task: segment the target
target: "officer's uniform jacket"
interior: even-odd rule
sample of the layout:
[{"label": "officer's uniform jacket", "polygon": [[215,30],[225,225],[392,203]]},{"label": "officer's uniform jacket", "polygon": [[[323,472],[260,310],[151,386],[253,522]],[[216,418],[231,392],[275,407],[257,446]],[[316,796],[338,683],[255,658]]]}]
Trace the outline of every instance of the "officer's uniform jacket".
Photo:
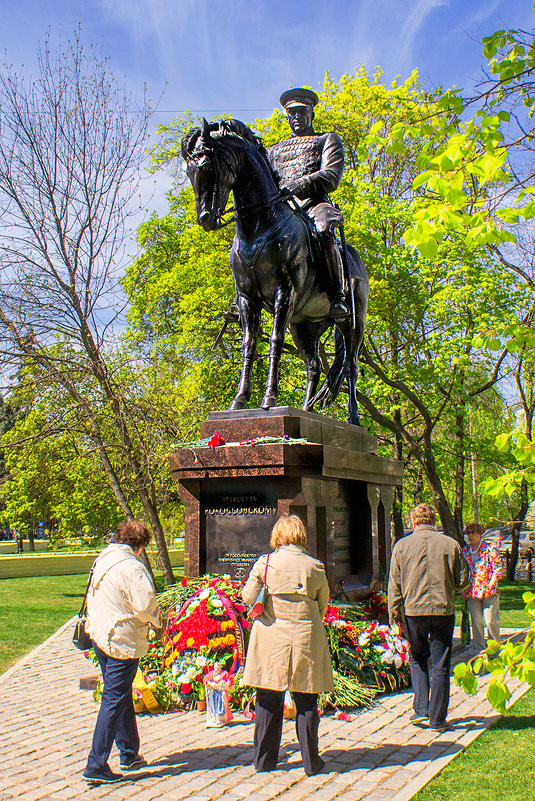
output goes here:
[{"label": "officer's uniform jacket", "polygon": [[341,222],[341,215],[330,203],[328,195],[338,187],[343,173],[344,163],[343,144],[338,134],[332,132],[305,136],[295,136],[271,146],[268,151],[269,160],[273,171],[279,175],[281,189],[286,189],[291,181],[295,201],[313,219],[318,230],[325,231],[336,218],[336,223]]}]

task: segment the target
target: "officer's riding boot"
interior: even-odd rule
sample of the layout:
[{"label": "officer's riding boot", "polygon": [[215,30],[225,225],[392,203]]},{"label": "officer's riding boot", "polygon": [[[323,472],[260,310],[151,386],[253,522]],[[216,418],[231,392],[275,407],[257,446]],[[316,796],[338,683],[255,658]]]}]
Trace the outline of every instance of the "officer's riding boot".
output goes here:
[{"label": "officer's riding boot", "polygon": [[344,284],[342,262],[335,238],[331,235],[323,237],[326,274],[328,285],[326,289],[330,302],[330,315],[337,322],[341,322],[351,314],[345,301]]}]

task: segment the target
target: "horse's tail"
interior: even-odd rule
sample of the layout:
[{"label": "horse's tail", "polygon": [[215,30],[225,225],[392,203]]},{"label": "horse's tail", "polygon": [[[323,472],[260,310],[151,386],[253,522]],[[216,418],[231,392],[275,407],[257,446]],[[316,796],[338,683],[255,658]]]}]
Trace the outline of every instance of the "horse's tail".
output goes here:
[{"label": "horse's tail", "polygon": [[[359,353],[362,347],[368,294],[368,278],[365,266],[358,252],[351,246],[347,245],[350,285],[347,300],[351,300],[355,310],[355,327],[345,327],[342,331],[335,325],[335,354],[332,364],[322,385],[312,400],[313,404],[317,403],[321,411],[334,402],[339,392],[344,379],[348,379],[350,395],[350,422],[358,421],[358,414],[356,410],[356,401],[353,396],[356,377]],[[351,292],[352,298],[348,297]]]},{"label": "horse's tail", "polygon": [[324,381],[311,402],[318,405],[321,411],[333,403],[337,396],[344,377],[347,370],[346,355],[346,351],[344,339],[337,326],[335,329],[335,352],[333,361]]}]

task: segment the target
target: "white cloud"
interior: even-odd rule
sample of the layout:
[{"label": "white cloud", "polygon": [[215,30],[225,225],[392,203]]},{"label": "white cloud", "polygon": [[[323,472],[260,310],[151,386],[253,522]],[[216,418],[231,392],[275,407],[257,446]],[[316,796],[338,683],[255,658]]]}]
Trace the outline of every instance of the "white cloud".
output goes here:
[{"label": "white cloud", "polygon": [[402,45],[396,53],[400,63],[400,68],[407,68],[413,61],[413,55],[412,53],[415,41],[424,23],[429,15],[438,8],[449,4],[447,0],[420,0],[410,12],[407,17],[404,24],[399,33],[399,39]]}]

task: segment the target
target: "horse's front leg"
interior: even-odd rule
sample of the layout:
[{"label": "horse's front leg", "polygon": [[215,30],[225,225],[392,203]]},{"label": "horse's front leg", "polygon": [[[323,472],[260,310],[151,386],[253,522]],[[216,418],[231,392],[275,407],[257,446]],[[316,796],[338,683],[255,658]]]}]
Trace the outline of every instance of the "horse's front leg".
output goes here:
[{"label": "horse's front leg", "polygon": [[270,342],[269,365],[265,395],[261,403],[261,408],[267,409],[276,405],[278,389],[278,381],[279,365],[286,331],[293,306],[293,291],[291,287],[279,287],[276,293],[274,307],[274,316],[272,332]]},{"label": "horse's front leg", "polygon": [[229,410],[245,409],[251,395],[252,372],[256,349],[256,345],[261,316],[260,304],[239,294],[238,303],[241,324],[243,333],[242,342],[242,369],[237,393],[229,407]]}]

